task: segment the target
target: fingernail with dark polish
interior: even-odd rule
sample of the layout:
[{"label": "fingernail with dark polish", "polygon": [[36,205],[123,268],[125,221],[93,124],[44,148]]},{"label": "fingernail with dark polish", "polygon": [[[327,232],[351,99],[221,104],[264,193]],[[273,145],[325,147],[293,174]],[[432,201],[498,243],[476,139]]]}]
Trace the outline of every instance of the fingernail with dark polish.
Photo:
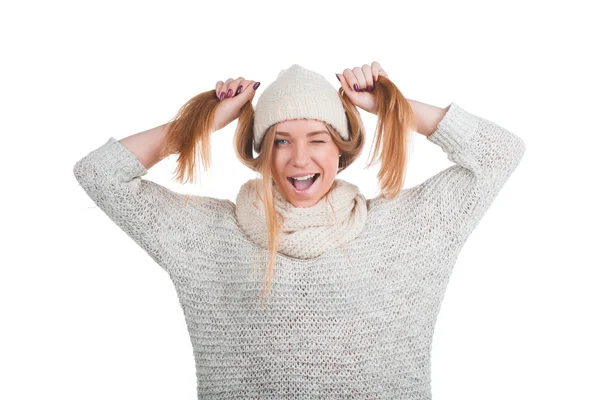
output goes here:
[{"label": "fingernail with dark polish", "polygon": [[225,96],[225,93],[223,92],[222,91],[219,98],[221,99],[219,100],[223,100]]},{"label": "fingernail with dark polish", "polygon": [[234,97],[236,96],[241,92],[243,85],[240,85],[236,91],[236,92],[234,96]]},{"label": "fingernail with dark polish", "polygon": [[352,86],[354,87],[354,91],[357,91],[358,92],[359,90],[358,85],[356,83]]},{"label": "fingernail with dark polish", "polygon": [[336,78],[339,79],[337,80],[341,82],[341,80],[337,74],[336,73]]},{"label": "fingernail with dark polish", "polygon": [[260,86],[260,82],[256,82],[253,86],[254,91],[255,90]]},{"label": "fingernail with dark polish", "polygon": [[230,98],[233,92],[232,89],[229,89],[227,93],[227,98]]}]

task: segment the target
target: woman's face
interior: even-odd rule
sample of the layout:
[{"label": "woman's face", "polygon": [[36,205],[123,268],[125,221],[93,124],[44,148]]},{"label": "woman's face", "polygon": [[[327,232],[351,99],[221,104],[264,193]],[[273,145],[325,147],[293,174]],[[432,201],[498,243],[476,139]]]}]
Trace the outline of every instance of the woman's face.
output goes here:
[{"label": "woman's face", "polygon": [[[324,122],[310,119],[296,119],[281,122],[277,125],[273,150],[273,179],[279,190],[290,203],[296,207],[306,208],[315,205],[329,190],[337,175],[340,151],[327,130]],[[303,177],[314,173],[318,174],[311,179],[296,181],[290,177]],[[303,188],[308,186],[308,190]]]}]

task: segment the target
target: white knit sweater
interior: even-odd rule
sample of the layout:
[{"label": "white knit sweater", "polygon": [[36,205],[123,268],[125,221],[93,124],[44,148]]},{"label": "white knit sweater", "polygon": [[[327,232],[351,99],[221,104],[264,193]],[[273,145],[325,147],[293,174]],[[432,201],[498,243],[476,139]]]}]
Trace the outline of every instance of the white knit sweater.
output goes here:
[{"label": "white knit sweater", "polygon": [[91,199],[168,273],[175,287],[186,319],[195,357],[198,399],[262,398],[431,399],[430,354],[435,323],[451,272],[462,246],[522,158],[525,148],[524,142],[512,133],[451,103],[448,110],[429,140],[441,147],[455,164],[414,187],[405,189],[394,199],[389,201],[380,196],[368,200],[368,219],[362,233],[346,246],[348,254],[341,248],[304,261],[278,253],[271,295],[265,309],[260,309],[260,295],[268,254],[245,236],[236,221],[235,204],[228,200],[192,195],[186,205],[186,196],[141,178],[148,171],[128,149],[112,137],[103,145],[78,161],[74,167],[75,177]]}]

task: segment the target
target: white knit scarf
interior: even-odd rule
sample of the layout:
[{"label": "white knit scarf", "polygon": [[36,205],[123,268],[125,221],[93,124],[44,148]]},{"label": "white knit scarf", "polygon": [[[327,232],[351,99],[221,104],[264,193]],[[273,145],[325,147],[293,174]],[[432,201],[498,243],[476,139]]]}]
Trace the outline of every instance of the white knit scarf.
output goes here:
[{"label": "white knit scarf", "polygon": [[[331,193],[318,201],[314,206],[306,208],[296,207],[288,202],[273,182],[275,209],[284,216],[284,225],[280,231],[278,252],[293,257],[303,259],[315,258],[326,252],[350,241],[360,234],[367,220],[367,205],[366,198],[359,192],[359,188],[355,185],[340,179],[334,179]],[[250,239],[263,249],[268,249],[268,237],[264,204],[257,195],[257,190],[261,191],[260,195],[264,200],[264,190],[261,178],[249,180],[242,185],[236,199],[236,217],[241,228]]]}]

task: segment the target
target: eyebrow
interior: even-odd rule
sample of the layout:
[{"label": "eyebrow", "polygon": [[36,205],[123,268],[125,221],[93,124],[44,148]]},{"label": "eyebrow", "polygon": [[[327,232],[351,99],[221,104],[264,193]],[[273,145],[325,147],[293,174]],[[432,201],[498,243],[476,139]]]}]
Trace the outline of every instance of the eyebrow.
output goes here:
[{"label": "eyebrow", "polygon": [[[329,134],[329,132],[324,130],[320,130],[307,133],[306,137],[307,136],[313,136],[319,134],[326,133],[324,134]],[[286,136],[290,136],[291,135],[287,132],[278,131],[277,130],[276,135]]]}]

